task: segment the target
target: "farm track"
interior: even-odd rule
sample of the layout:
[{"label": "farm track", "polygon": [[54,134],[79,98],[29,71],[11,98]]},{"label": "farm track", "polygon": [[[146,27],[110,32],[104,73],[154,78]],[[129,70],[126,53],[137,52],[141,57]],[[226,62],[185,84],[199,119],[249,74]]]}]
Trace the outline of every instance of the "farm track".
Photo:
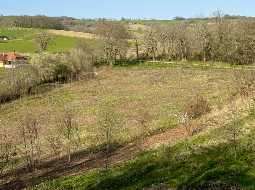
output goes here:
[{"label": "farm track", "polygon": [[[23,168],[17,170],[15,174],[6,175],[5,177],[16,176],[15,180],[8,183],[0,186],[0,190],[17,189],[21,189],[39,184],[45,181],[55,179],[62,176],[69,176],[81,174],[90,170],[103,167],[105,162],[106,156],[103,152],[99,152],[92,154],[88,152],[84,151],[76,154],[71,164],[67,165],[64,158],[59,160],[60,159],[53,160],[43,163],[37,171],[33,173],[29,173]],[[144,141],[139,143],[137,142],[130,143],[118,148],[113,152],[109,158],[110,162],[114,165],[120,162],[126,161],[132,159],[142,151],[146,151],[154,148],[160,145],[173,145],[176,143],[189,137],[189,136],[185,128],[181,126],[173,129],[170,129],[160,134],[153,135],[148,137],[144,139]],[[196,122],[200,124],[200,126],[205,126],[199,132],[199,134],[206,133],[209,129],[222,127],[233,120],[234,114],[231,110],[232,108],[231,104],[224,106],[221,110],[215,109],[210,113],[206,115]],[[235,103],[242,118],[248,115],[246,111],[248,105],[240,99],[236,99]]]}]

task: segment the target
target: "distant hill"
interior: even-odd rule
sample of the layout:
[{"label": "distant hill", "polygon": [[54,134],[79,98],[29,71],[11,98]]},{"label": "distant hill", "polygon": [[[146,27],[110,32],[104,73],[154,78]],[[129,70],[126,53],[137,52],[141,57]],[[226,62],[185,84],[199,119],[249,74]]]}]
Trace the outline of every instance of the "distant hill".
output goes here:
[{"label": "distant hill", "polygon": [[[172,23],[184,21],[192,22],[203,21],[210,21],[216,18],[214,17],[188,18],[180,17],[182,16],[177,16],[172,19],[133,19],[123,18],[120,20],[116,20],[100,18],[96,19],[79,19],[65,16],[59,17],[50,17],[42,15],[34,16],[29,16],[25,15],[23,16],[0,16],[0,25],[3,27],[13,27],[32,28],[51,29],[64,30],[68,30],[93,33],[95,29],[95,24],[99,21],[118,21],[127,24],[153,24]],[[244,19],[255,20],[255,18],[251,17],[231,15],[222,15],[226,19],[237,20]]]}]

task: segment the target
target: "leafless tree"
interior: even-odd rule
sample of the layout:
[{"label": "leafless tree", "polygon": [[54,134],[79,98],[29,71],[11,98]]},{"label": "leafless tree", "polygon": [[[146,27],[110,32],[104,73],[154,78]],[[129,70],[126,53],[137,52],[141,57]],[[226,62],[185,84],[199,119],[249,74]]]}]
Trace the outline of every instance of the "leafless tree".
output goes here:
[{"label": "leafless tree", "polygon": [[149,122],[151,118],[151,115],[147,112],[142,113],[140,116],[139,116],[137,120],[139,123],[141,128],[141,132],[139,136],[139,145],[142,145],[145,139],[149,134]]},{"label": "leafless tree", "polygon": [[7,167],[12,163],[12,158],[13,160],[16,155],[16,144],[14,143],[14,139],[5,131],[4,130],[0,132],[0,174],[2,174]]},{"label": "leafless tree", "polygon": [[81,78],[92,76],[93,76],[94,66],[95,63],[97,58],[96,52],[88,43],[84,42],[80,42],[77,46],[77,47],[71,50],[65,57],[65,61],[70,65],[72,74],[73,75],[72,77],[77,80]]},{"label": "leafless tree", "polygon": [[188,28],[189,27],[187,23],[183,22],[181,23],[176,25],[177,29],[177,46],[179,50],[180,58],[180,60],[185,61],[188,59],[190,51],[189,53],[189,50],[190,46],[189,45],[189,41],[187,36]]},{"label": "leafless tree", "polygon": [[191,123],[192,119],[188,114],[189,113],[185,112],[184,113],[180,115],[179,120],[179,122],[182,126],[183,127],[185,128],[186,132],[188,135],[192,135]]},{"label": "leafless tree", "polygon": [[195,31],[196,39],[194,44],[198,45],[199,52],[201,52],[203,59],[204,63],[205,62],[211,58],[212,40],[211,32],[209,30],[208,24],[202,23],[204,24],[197,24],[195,27]]},{"label": "leafless tree", "polygon": [[111,21],[102,21],[97,24],[96,29],[97,27],[96,33],[100,36],[104,43],[104,49],[105,55],[107,62],[111,64],[111,65],[117,61],[117,59],[124,59],[126,56],[128,45],[128,41],[127,41],[130,37],[130,35],[126,27],[123,25],[119,23]]},{"label": "leafless tree", "polygon": [[110,109],[108,109],[103,110],[100,116],[99,123],[100,127],[98,137],[99,141],[103,143],[101,144],[105,144],[105,157],[106,157],[104,162],[105,166],[105,170],[106,169],[109,167],[110,161],[110,157],[114,147],[114,143],[116,143],[116,135],[119,131],[118,132],[120,125],[119,127],[120,121],[119,123],[118,117],[115,112]]},{"label": "leafless tree", "polygon": [[35,169],[37,164],[40,160],[41,152],[41,145],[40,128],[39,121],[37,117],[31,112],[27,112],[24,116],[24,117],[20,124],[19,129],[20,136],[22,140],[23,144],[24,154],[27,163],[28,169],[33,170]]},{"label": "leafless tree", "polygon": [[63,111],[60,115],[58,123],[58,128],[60,133],[65,140],[65,148],[68,159],[68,163],[71,163],[71,157],[74,144],[76,147],[79,146],[80,139],[79,132],[79,128],[76,117],[74,109],[70,107],[65,107]]},{"label": "leafless tree", "polygon": [[155,62],[157,55],[158,48],[157,33],[155,29],[154,31],[153,27],[151,30],[147,32],[144,38],[145,49],[145,53],[147,56],[148,57],[152,57],[152,58]]},{"label": "leafless tree", "polygon": [[136,57],[137,61],[139,58],[139,42],[137,38],[135,41]]},{"label": "leafless tree", "polygon": [[62,151],[63,143],[61,139],[61,135],[57,134],[57,131],[55,131],[54,134],[47,135],[49,136],[46,139],[49,145],[49,147],[51,151],[52,155],[56,156],[54,157],[59,157]]},{"label": "leafless tree", "polygon": [[229,137],[228,137],[230,141],[233,146],[234,150],[234,157],[236,161],[237,158],[237,153],[238,143],[238,139],[242,131],[241,132],[240,126],[240,122],[236,121],[235,121],[233,125],[233,126],[228,127],[227,129]]},{"label": "leafless tree", "polygon": [[255,22],[247,19],[233,21],[225,17],[221,11],[214,12],[214,19],[210,19],[206,22],[192,23],[184,21],[169,25],[165,24],[157,24],[151,25],[149,30],[145,33],[143,41],[144,41],[144,53],[145,58],[154,60],[158,59],[179,60],[197,60],[226,62],[234,64],[251,64],[255,62],[255,40],[254,36]]},{"label": "leafless tree", "polygon": [[49,45],[52,41],[53,40],[52,36],[51,36],[46,32],[42,32],[38,34],[37,35],[35,40],[38,46],[39,51],[41,52],[47,50],[47,49]]}]

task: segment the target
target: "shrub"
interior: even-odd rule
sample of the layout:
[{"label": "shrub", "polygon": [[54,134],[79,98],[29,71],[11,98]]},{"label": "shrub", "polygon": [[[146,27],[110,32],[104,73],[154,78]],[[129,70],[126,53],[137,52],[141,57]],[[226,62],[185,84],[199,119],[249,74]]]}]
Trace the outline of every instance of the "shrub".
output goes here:
[{"label": "shrub", "polygon": [[33,65],[39,70],[40,76],[42,83],[51,82],[66,82],[70,80],[77,80],[82,79],[84,75],[92,74],[94,65],[93,55],[92,55],[83,48],[78,47],[65,54],[59,54],[53,55],[45,54],[41,54],[41,56],[33,59]]},{"label": "shrub", "polygon": [[93,73],[94,62],[93,55],[94,54],[91,54],[89,50],[82,48],[78,47],[69,52],[65,57],[65,59],[68,63],[70,66],[72,74],[73,79],[78,80],[89,74]]},{"label": "shrub", "polygon": [[195,100],[190,103],[185,109],[185,112],[190,119],[196,119],[207,113],[209,113],[211,111],[211,107],[207,100],[206,100],[201,96],[196,96]]},{"label": "shrub", "polygon": [[250,96],[254,97],[255,81],[255,71],[253,70],[247,70],[239,69],[241,70],[237,70],[234,72],[235,86],[235,87],[239,93],[240,93],[241,97],[245,98]]},{"label": "shrub", "polygon": [[38,86],[46,83],[61,82],[67,82],[73,80],[85,79],[94,77],[94,61],[93,56],[87,51],[83,48],[76,48],[66,54],[57,54],[53,55],[47,54],[40,54],[36,56],[31,59],[32,64],[27,66],[11,70],[6,70],[4,76],[1,76],[3,80],[0,81],[0,103],[4,103],[18,98],[24,95],[31,94],[33,89]]},{"label": "shrub", "polygon": [[71,66],[67,66],[69,65],[62,63],[57,64],[55,65],[53,75],[54,81],[63,82],[68,81],[72,76],[72,71],[70,67]]},{"label": "shrub", "polygon": [[38,74],[37,70],[30,66],[19,68],[11,71],[6,71],[4,76],[0,83],[0,103],[4,103],[13,99],[15,99],[25,94],[30,94],[33,87],[37,85],[38,85],[39,81]]}]

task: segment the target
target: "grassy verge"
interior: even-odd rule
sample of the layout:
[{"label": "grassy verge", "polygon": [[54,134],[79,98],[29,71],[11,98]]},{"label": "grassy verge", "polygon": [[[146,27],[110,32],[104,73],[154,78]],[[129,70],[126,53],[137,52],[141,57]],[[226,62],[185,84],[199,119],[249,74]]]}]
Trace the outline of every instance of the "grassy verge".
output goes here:
[{"label": "grassy verge", "polygon": [[221,62],[214,62],[208,61],[210,62],[192,61],[185,62],[177,61],[168,62],[166,61],[128,61],[125,63],[118,64],[115,66],[134,68],[144,68],[151,69],[156,68],[160,69],[171,68],[196,69],[201,69],[205,70],[212,69],[217,69],[221,70],[228,69],[254,69],[255,67],[254,65],[235,65],[227,63]]}]

